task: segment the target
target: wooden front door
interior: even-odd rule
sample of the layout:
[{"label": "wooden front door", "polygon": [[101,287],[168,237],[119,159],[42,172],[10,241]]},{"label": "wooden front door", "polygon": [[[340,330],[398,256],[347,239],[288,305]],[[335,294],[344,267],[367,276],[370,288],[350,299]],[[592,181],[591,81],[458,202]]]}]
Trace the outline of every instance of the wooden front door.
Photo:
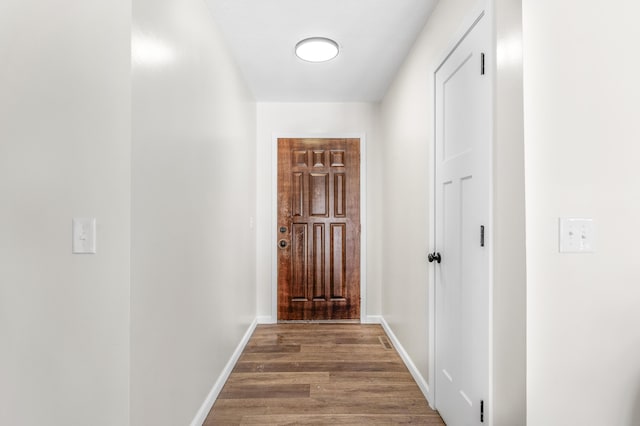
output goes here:
[{"label": "wooden front door", "polygon": [[327,320],[360,319],[360,139],[278,139],[278,227],[277,231],[278,269],[278,320]]}]

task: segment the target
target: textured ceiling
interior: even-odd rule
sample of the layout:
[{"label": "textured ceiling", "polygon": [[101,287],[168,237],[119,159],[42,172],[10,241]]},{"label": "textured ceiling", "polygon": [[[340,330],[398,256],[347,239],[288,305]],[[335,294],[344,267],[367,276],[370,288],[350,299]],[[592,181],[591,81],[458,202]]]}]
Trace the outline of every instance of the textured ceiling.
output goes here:
[{"label": "textured ceiling", "polygon": [[[383,97],[392,79],[438,0],[206,0],[251,90],[258,101],[334,102],[377,101]],[[309,63],[296,58],[294,51],[295,44],[302,39],[315,36],[332,38],[340,45],[341,51],[338,57],[327,63]]]}]

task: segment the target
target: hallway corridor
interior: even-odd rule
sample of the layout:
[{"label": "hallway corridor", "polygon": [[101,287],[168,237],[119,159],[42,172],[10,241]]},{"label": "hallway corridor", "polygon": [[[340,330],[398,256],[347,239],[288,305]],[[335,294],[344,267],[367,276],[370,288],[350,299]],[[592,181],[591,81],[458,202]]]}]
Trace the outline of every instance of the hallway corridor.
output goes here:
[{"label": "hallway corridor", "polygon": [[296,323],[258,326],[211,411],[204,425],[247,425],[364,424],[403,424],[444,425],[437,412],[431,410],[417,385],[379,325],[337,324],[302,324]]}]

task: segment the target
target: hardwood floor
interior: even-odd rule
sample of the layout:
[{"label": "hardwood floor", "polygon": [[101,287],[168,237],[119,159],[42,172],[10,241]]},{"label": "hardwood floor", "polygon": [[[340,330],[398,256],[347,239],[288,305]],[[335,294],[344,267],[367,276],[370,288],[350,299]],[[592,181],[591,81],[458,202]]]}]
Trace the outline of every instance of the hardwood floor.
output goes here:
[{"label": "hardwood floor", "polygon": [[427,402],[399,356],[390,343],[381,327],[376,325],[314,323],[310,324],[283,324],[258,326],[203,425],[393,425],[398,424],[445,425],[437,413],[430,409]]}]

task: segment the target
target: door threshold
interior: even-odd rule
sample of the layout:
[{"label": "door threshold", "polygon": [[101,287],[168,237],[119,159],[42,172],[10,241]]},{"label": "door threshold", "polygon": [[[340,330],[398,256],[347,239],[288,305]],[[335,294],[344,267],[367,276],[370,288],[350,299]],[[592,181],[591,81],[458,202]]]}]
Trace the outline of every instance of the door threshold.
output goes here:
[{"label": "door threshold", "polygon": [[360,324],[360,319],[345,319],[343,320],[278,320],[277,323],[280,324],[315,324]]}]

